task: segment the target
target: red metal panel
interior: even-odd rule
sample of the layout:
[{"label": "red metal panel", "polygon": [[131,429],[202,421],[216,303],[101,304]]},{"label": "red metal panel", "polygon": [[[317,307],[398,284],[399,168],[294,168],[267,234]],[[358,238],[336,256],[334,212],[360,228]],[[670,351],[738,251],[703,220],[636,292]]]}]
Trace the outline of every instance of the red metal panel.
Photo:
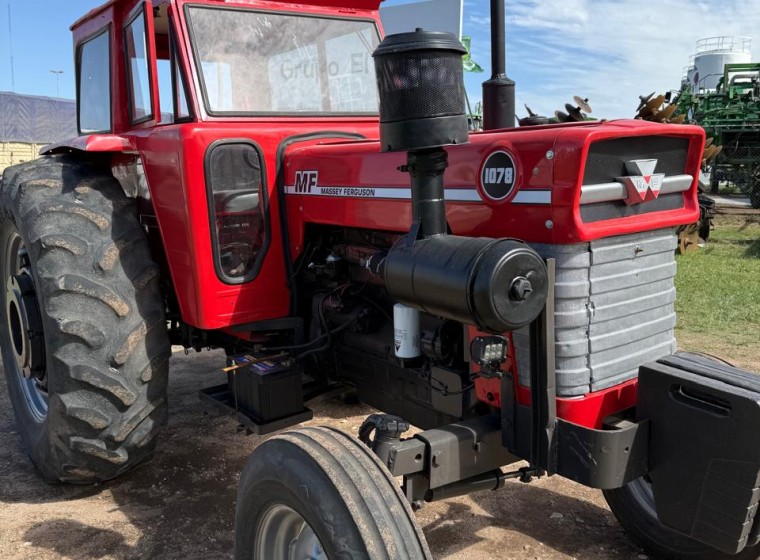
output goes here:
[{"label": "red metal panel", "polygon": [[[551,127],[538,127],[473,134],[468,145],[447,147],[450,165],[445,176],[448,220],[453,233],[466,236],[512,237],[538,243],[578,243],[609,236],[674,226],[695,221],[699,214],[697,199],[697,177],[704,140],[703,130],[697,127],[665,125],[633,121],[614,122]],[[354,187],[363,189],[371,196],[316,196],[312,193],[289,193],[288,212],[293,253],[297,255],[303,245],[302,224],[313,223],[360,227],[402,232],[408,230],[411,220],[410,199],[394,199],[399,189],[410,188],[408,175],[397,170],[405,160],[405,154],[380,153],[379,142],[332,143],[307,146],[295,145],[288,151],[285,184],[294,187],[297,172],[318,171],[319,193],[340,192],[329,188]],[[658,134],[687,137],[690,141],[687,167],[695,177],[692,186],[685,194],[684,208],[594,223],[583,223],[580,214],[581,184],[588,151],[593,142],[622,137],[648,136]],[[493,201],[482,195],[479,180],[482,164],[487,156],[498,149],[510,152],[517,163],[517,183],[515,192],[503,201]],[[525,203],[538,197],[545,203]]]},{"label": "red metal panel", "polygon": [[41,155],[57,153],[64,153],[73,150],[89,152],[125,152],[134,151],[129,139],[123,136],[112,134],[94,134],[92,135],[82,136],[47,146],[41,151]]},{"label": "red metal panel", "polygon": [[[636,405],[637,399],[638,379],[633,379],[619,385],[600,391],[588,394],[582,397],[569,399],[565,398],[557,398],[557,416],[569,422],[596,429],[601,429],[603,421],[606,417],[624,410],[631,409]],[[530,388],[517,385],[516,398],[518,403],[527,406],[531,406],[531,399]]]},{"label": "red metal panel", "polygon": [[[287,316],[289,312],[289,292],[286,280],[279,202],[276,190],[277,148],[288,137],[320,130],[315,124],[302,122],[288,125],[262,124],[256,126],[229,123],[225,125],[195,124],[175,125],[128,133],[127,137],[141,156],[182,316],[187,323],[202,329],[217,329],[239,324]],[[250,139],[260,146],[264,157],[268,192],[271,239],[262,267],[254,281],[241,285],[228,285],[219,280],[214,269],[204,164],[207,149],[213,142],[223,138]],[[370,133],[378,128],[375,123],[360,127],[343,121],[330,123],[326,129],[358,133]]]}]

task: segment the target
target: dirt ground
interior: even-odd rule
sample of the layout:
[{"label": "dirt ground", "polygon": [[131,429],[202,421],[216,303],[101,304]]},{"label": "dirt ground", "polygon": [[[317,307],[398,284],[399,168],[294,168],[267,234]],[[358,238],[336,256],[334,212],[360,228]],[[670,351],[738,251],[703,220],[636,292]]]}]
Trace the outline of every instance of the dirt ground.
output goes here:
[{"label": "dirt ground", "polygon": [[[49,486],[40,479],[21,448],[4,382],[0,384],[0,559],[5,560],[105,560],[162,559],[204,560],[227,559],[232,557],[235,495],[238,478],[247,457],[264,438],[239,434],[235,420],[205,407],[197,398],[198,389],[221,382],[222,355],[213,351],[200,354],[174,354],[170,386],[171,420],[161,436],[155,460],[117,481],[94,487]],[[417,515],[436,559],[456,560],[563,559],[647,559],[646,555],[628,540],[599,493],[554,476],[527,485],[512,481],[499,492],[487,492],[427,505]],[[316,414],[312,424],[335,426],[355,433],[370,408],[345,404],[335,399],[318,399],[309,404]],[[742,365],[760,367],[756,357],[746,357]]]}]

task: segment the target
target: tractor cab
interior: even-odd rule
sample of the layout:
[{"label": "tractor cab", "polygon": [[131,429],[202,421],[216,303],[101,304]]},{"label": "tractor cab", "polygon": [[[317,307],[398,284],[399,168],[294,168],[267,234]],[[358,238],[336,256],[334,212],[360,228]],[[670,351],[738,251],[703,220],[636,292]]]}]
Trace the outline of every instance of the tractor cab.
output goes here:
[{"label": "tractor cab", "polygon": [[245,1],[232,4],[212,1],[186,3],[182,0],[109,2],[81,19],[72,26],[77,57],[77,80],[81,134],[120,133],[135,129],[193,121],[299,117],[370,117],[377,114],[377,98],[371,54],[380,40],[379,21],[370,6],[342,9],[339,17],[316,5]]},{"label": "tractor cab", "polygon": [[346,2],[338,8],[327,2],[202,2],[142,1],[111,1],[72,25],[75,44],[80,137],[48,149],[49,154],[70,149],[114,154],[114,172],[153,203],[142,206],[152,225],[159,231],[181,318],[200,329],[226,328],[233,324],[287,316],[289,300],[280,216],[284,209],[274,186],[283,170],[283,150],[296,140],[377,138],[377,96],[372,52],[380,41],[381,31],[376,2]]}]

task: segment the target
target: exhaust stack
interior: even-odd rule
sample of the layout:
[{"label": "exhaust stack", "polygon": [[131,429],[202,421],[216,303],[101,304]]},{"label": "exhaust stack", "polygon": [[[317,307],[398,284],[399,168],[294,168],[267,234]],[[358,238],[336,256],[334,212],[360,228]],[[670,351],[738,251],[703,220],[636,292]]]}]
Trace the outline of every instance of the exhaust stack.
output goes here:
[{"label": "exhaust stack", "polygon": [[492,57],[492,78],[483,83],[483,120],[484,131],[505,128],[515,127],[515,82],[508,78],[506,74],[505,21],[504,0],[491,0],[491,35]]}]

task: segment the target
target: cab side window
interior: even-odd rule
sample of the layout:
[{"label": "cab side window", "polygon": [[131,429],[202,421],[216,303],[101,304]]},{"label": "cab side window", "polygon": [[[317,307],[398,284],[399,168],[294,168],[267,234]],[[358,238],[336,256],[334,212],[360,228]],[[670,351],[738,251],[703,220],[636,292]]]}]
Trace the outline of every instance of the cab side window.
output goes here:
[{"label": "cab side window", "polygon": [[157,59],[156,63],[161,117],[160,124],[166,125],[189,120],[191,116],[188,106],[186,86],[177,53],[173,28],[169,21],[167,5],[154,9],[155,42]]},{"label": "cab side window", "polygon": [[161,111],[161,124],[170,124],[187,120],[191,117],[187,101],[185,84],[173,42],[166,37],[157,36],[157,46],[166,43],[169,47],[165,55],[159,49],[157,61],[157,67],[160,105]]},{"label": "cab side window", "polygon": [[148,120],[153,117],[152,110],[151,84],[145,18],[144,10],[141,10],[131,22],[125,27],[125,49],[130,98],[130,117],[133,124]]},{"label": "cab side window", "polygon": [[87,134],[108,132],[112,131],[111,105],[110,29],[107,28],[98,35],[80,44],[77,51],[78,124],[80,134]]}]

